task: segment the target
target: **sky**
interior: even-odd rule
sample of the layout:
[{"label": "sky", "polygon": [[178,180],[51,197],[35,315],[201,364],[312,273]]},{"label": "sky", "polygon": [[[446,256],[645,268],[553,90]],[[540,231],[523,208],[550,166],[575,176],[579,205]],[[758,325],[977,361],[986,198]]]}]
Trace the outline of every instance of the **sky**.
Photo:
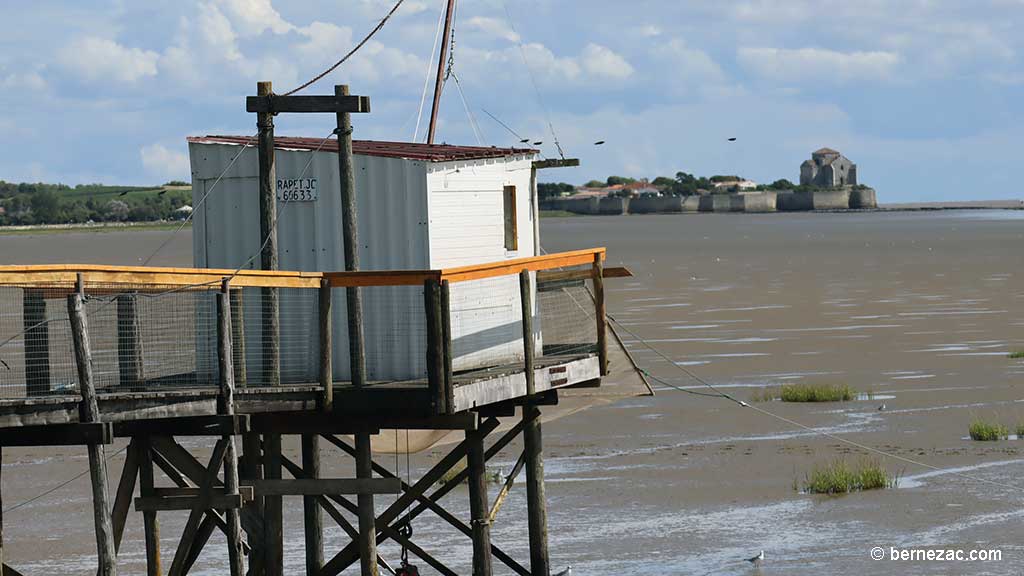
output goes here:
[{"label": "sky", "polygon": [[[455,144],[514,145],[519,140],[486,113],[492,114],[522,136],[538,142],[545,157],[557,157],[556,137],[568,156],[581,158],[581,168],[544,171],[540,180],[579,183],[613,174],[651,178],[683,171],[700,175],[737,174],[762,182],[798,178],[798,165],[820,146],[836,148],[857,163],[860,181],[876,188],[882,202],[1024,198],[1015,173],[1024,134],[1023,0],[458,0],[453,69],[463,91],[451,80],[444,91],[437,140]],[[115,0],[37,1],[0,0],[5,23],[0,47],[0,180],[67,183],[149,184],[189,178],[187,135],[255,133],[255,117],[244,110],[244,97],[254,93],[256,81],[270,80],[281,94],[319,73],[351,48],[387,13],[396,0]],[[423,140],[430,102],[420,111],[444,0],[405,0],[392,20],[350,61],[304,93],[331,94],[334,84],[349,83],[353,94],[371,96],[372,113],[354,118],[356,139]],[[327,115],[279,115],[277,134],[319,136],[329,134],[335,120]]]}]

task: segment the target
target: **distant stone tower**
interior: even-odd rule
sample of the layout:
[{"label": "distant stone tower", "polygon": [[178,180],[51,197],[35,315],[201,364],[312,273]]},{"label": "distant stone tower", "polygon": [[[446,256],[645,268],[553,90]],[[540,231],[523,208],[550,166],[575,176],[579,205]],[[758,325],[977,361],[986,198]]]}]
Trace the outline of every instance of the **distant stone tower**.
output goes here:
[{"label": "distant stone tower", "polygon": [[857,185],[857,168],[855,164],[839,152],[829,148],[822,148],[812,153],[812,158],[803,162],[800,167],[800,184],[808,186],[823,188],[832,188]]}]

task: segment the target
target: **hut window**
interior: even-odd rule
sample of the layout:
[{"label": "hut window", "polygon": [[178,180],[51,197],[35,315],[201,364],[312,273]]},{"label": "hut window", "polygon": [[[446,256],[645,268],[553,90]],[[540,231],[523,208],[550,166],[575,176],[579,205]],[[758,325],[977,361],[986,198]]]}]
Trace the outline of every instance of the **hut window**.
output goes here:
[{"label": "hut window", "polygon": [[516,186],[504,186],[503,193],[504,233],[504,245],[506,250],[518,250],[517,212],[516,209],[517,205],[516,200]]}]

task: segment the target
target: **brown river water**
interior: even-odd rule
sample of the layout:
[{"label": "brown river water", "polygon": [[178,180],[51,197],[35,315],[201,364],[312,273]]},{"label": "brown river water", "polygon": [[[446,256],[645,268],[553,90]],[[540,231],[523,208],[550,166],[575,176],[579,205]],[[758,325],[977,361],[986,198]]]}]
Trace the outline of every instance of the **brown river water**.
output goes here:
[{"label": "brown river water", "polygon": [[[846,384],[872,397],[833,405],[762,402],[754,405],[812,428],[804,429],[722,399],[688,394],[659,386],[657,395],[594,408],[545,425],[551,554],[556,571],[572,564],[574,574],[1020,574],[1024,552],[1024,440],[978,443],[965,439],[970,421],[982,417],[1014,428],[1024,422],[1024,362],[1007,358],[1008,352],[1024,349],[1024,292],[1021,281],[1024,211],[946,211],[891,213],[638,216],[543,219],[541,240],[548,252],[602,245],[609,249],[609,264],[629,266],[635,277],[608,281],[609,315],[674,361],[669,363],[626,332],[621,335],[642,366],[674,385],[710,393],[679,368],[688,370],[741,400],[749,400],[765,387],[796,382]],[[96,554],[86,477],[15,510],[10,508],[86,470],[84,449],[5,449],[3,462],[4,560],[28,574],[93,574]],[[0,236],[0,263],[85,262],[132,264],[162,243],[168,231]],[[939,469],[883,457],[879,462],[901,478],[898,488],[835,497],[804,495],[793,488],[813,466],[842,458],[855,463],[863,451],[821,434],[828,433]],[[470,573],[471,542],[436,518],[425,514],[415,525],[417,541],[462,573]],[[493,541],[524,562],[529,561],[522,484],[514,488],[493,529]],[[1001,550],[1002,560],[984,562],[890,561],[890,548]],[[131,512],[120,557],[121,574],[145,574],[140,514]],[[287,502],[287,573],[302,573],[301,499]],[[225,574],[224,538],[216,534],[192,573]],[[157,265],[190,265],[192,240],[186,230],[153,263]],[[184,514],[161,514],[165,555],[171,554],[185,520]],[[452,510],[468,518],[465,489],[459,489],[447,501]],[[413,478],[440,456],[434,451],[412,458]],[[510,468],[519,452],[515,444],[497,458],[499,467]],[[328,556],[345,543],[341,531],[328,530]],[[331,457],[327,473],[350,473],[348,461]],[[762,550],[766,559],[756,568],[743,560]],[[384,545],[382,554],[397,565],[398,548]],[[120,470],[121,454],[110,460],[111,475]],[[884,549],[883,561],[870,558],[875,546]],[[285,447],[297,454],[297,441]]]}]

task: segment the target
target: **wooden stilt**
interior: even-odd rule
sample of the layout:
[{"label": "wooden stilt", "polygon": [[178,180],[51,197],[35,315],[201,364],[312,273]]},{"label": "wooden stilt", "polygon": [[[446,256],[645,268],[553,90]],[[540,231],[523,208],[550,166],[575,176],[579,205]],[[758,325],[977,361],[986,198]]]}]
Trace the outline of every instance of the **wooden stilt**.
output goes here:
[{"label": "wooden stilt", "polygon": [[608,375],[608,352],[606,326],[607,321],[603,279],[604,275],[602,254],[594,254],[592,269],[592,281],[594,290],[595,314],[600,372],[601,376]]},{"label": "wooden stilt", "polygon": [[333,407],[333,337],[332,314],[332,291],[329,280],[323,279],[319,292],[319,310],[320,358],[319,371],[320,383],[323,388],[320,409],[330,411]]},{"label": "wooden stilt", "polygon": [[[323,540],[323,521],[321,508],[315,496],[305,496],[303,500],[304,510],[306,565],[307,574],[311,576],[318,575],[324,561]],[[302,466],[307,478],[315,479],[320,477],[320,459],[319,436],[305,433],[302,437]]]},{"label": "wooden stilt", "polygon": [[[156,511],[144,511],[143,516],[147,562],[147,576],[162,576],[161,558],[159,541],[160,537],[159,525]],[[139,461],[139,471],[140,497],[153,497],[154,489],[154,475],[151,443],[149,437],[141,437],[132,441],[138,441]]]},{"label": "wooden stilt", "polygon": [[142,351],[139,320],[136,308],[137,295],[133,294],[121,294],[116,297],[117,317],[117,341],[119,376],[119,383],[121,387],[126,388],[137,387],[144,382]]},{"label": "wooden stilt", "polygon": [[195,502],[187,520],[184,528],[169,571],[169,576],[183,576],[186,558],[193,552],[193,548],[199,547],[199,541],[197,537],[206,510],[210,508],[209,503],[212,490],[216,483],[218,470],[221,468],[228,444],[222,439],[217,442],[209,463],[206,467],[200,487],[200,496]]},{"label": "wooden stilt", "polygon": [[[359,527],[359,551],[362,576],[378,576],[376,559],[377,555],[377,549],[376,516],[374,506],[374,499],[372,494],[361,494],[357,495]],[[372,478],[372,458],[370,442],[370,436],[366,434],[357,434],[355,438],[356,448],[356,468],[357,478],[366,479]]]},{"label": "wooden stilt", "polygon": [[0,447],[0,576],[4,576],[5,571],[3,561],[4,561],[3,548],[3,509],[2,486],[2,447]]},{"label": "wooden stilt", "polygon": [[491,556],[490,527],[486,478],[486,466],[484,454],[483,436],[477,431],[466,431],[466,439],[468,444],[467,457],[468,463],[470,507],[473,547],[473,576],[491,576],[492,572]]},{"label": "wooden stilt", "polygon": [[[230,303],[230,286],[226,279],[218,298],[218,350],[220,381],[219,413],[230,416],[234,414],[234,377],[232,337],[232,313]],[[241,576],[245,573],[240,513],[236,507],[225,510],[228,527],[227,539],[228,543],[231,576]],[[238,459],[233,435],[224,435],[221,440],[227,444],[224,462],[224,486],[226,495],[239,495],[239,480]]]},{"label": "wooden stilt", "polygon": [[[103,444],[91,444],[87,447],[92,485],[94,515],[100,576],[114,576],[116,572],[116,556],[113,529],[108,498],[105,455]],[[75,356],[82,400],[80,407],[80,421],[85,422],[100,422],[100,417],[93,380],[91,351],[88,335],[88,328],[82,295],[77,292],[68,296],[68,309],[71,325]]]},{"label": "wooden stilt", "polygon": [[[265,572],[265,555],[263,517],[264,513],[263,498],[257,495],[252,501],[244,505],[242,521],[251,549],[249,556],[249,576],[263,576]],[[243,454],[241,464],[241,478],[248,482],[263,479],[260,437],[259,433],[245,433],[243,437]]]},{"label": "wooden stilt", "polygon": [[23,320],[25,332],[24,339],[25,372],[27,395],[32,396],[50,392],[50,385],[49,330],[46,322],[46,303],[43,291],[38,289],[24,289],[23,296]]},{"label": "wooden stilt", "polygon": [[188,574],[200,555],[203,549],[208,542],[213,533],[217,529],[215,518],[212,514],[207,514],[201,522],[183,565],[183,574]]},{"label": "wooden stilt", "polygon": [[139,467],[139,445],[133,438],[126,451],[126,457],[115,498],[112,513],[112,522],[114,538],[115,552],[119,553],[125,525],[136,483]]},{"label": "wooden stilt", "polygon": [[526,459],[526,477],[529,539],[531,554],[531,571],[534,576],[549,576],[550,570],[548,549],[546,501],[544,489],[543,450],[540,414],[539,410],[535,405],[528,403],[523,406],[523,419],[528,421],[523,431]]},{"label": "wooden stilt", "polygon": [[[265,496],[264,501],[264,536],[263,540],[264,554],[264,568],[266,576],[283,576],[283,500],[281,496]],[[264,477],[269,480],[278,480],[282,478],[281,449],[281,434],[265,434],[263,443],[264,461]]]},{"label": "wooden stilt", "polygon": [[[273,114],[269,111],[257,113],[259,180],[260,235],[263,248],[261,254],[261,270],[276,270],[278,266],[276,223],[277,218],[276,195],[276,176]],[[263,383],[270,386],[280,384],[279,311],[279,297],[277,288],[264,288],[261,292],[261,302],[262,314],[261,323],[262,335]],[[258,95],[262,97],[272,96],[272,82],[259,82],[257,88]]]}]

